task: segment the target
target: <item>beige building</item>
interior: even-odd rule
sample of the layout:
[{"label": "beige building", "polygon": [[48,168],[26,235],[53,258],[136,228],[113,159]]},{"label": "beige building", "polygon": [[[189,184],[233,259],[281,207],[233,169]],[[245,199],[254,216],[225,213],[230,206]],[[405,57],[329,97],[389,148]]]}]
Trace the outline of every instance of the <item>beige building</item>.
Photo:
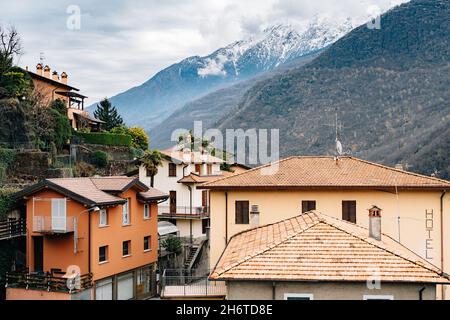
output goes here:
[{"label": "beige building", "polygon": [[311,211],[295,217],[240,233],[232,237],[210,277],[211,280],[225,281],[227,285],[227,299],[232,300],[242,300],[250,298],[254,300],[430,300],[436,299],[436,284],[450,285],[449,276],[444,274],[436,267],[406,248],[390,237],[381,233],[380,225],[382,218],[380,209],[374,206],[370,211],[370,230],[363,228],[352,223]]},{"label": "beige building", "polygon": [[36,67],[36,72],[29,71],[27,66],[26,70],[32,79],[34,86],[35,94],[39,96],[43,105],[48,105],[53,101],[58,99],[64,102],[67,108],[67,115],[73,129],[77,130],[83,128],[89,128],[93,131],[99,131],[104,122],[93,117],[84,109],[84,102],[87,97],[79,93],[80,90],[68,84],[68,73],[62,72],[60,76],[57,71],[51,72],[51,68],[47,65],[44,67],[40,62]]},{"label": "beige building", "polygon": [[[330,157],[291,157],[278,162],[272,171],[266,166],[207,183],[199,187],[210,190],[211,222],[211,267],[215,266],[230,239],[237,234],[259,226],[298,216],[302,212],[317,210],[365,227],[369,227],[368,209],[375,205],[383,210],[382,231],[429,262],[448,273],[450,269],[450,250],[444,246],[450,242],[450,182],[395,169],[351,157],[344,157],[337,159]],[[442,287],[438,289],[438,298],[442,293]],[[450,291],[446,296],[450,298]]]}]

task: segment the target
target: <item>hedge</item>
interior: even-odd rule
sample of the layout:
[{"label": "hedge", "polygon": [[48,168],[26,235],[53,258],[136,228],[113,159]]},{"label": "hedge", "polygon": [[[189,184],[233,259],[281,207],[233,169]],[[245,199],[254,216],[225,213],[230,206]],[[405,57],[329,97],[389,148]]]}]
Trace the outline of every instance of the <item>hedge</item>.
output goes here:
[{"label": "hedge", "polygon": [[132,139],[130,135],[106,133],[92,133],[74,132],[74,135],[84,140],[85,143],[92,144],[104,145],[115,146],[125,146],[130,147],[132,143]]}]

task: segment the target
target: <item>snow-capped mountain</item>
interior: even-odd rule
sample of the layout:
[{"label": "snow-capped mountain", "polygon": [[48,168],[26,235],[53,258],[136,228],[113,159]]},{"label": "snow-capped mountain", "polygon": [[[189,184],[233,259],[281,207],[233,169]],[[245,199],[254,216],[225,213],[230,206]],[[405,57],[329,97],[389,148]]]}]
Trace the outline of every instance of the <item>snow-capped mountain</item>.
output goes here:
[{"label": "snow-capped mountain", "polygon": [[110,99],[112,103],[116,106],[128,125],[140,125],[146,129],[150,129],[167,118],[170,114],[190,101],[210,92],[274,69],[281,65],[300,57],[319,51],[333,43],[357,26],[350,19],[339,21],[315,17],[309,24],[302,28],[295,28],[289,25],[276,25],[266,29],[260,33],[244,40],[238,41],[216,51],[205,57],[194,56],[186,59],[161,71],[141,86],[133,88]]}]

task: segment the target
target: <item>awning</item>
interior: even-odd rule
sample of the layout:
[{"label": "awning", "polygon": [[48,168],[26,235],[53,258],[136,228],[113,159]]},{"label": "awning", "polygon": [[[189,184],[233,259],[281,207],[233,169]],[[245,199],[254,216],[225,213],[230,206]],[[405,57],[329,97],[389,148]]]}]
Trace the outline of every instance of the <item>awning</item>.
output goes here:
[{"label": "awning", "polygon": [[158,235],[160,236],[164,236],[172,234],[175,235],[179,232],[179,229],[173,224],[167,221],[161,221],[159,222],[158,223]]}]

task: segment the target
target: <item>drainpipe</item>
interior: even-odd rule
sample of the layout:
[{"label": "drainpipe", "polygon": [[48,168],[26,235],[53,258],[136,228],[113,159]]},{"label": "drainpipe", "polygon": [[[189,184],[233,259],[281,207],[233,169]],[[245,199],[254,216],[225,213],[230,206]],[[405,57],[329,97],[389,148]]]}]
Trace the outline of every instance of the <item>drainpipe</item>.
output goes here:
[{"label": "drainpipe", "polygon": [[[441,195],[440,200],[440,222],[441,226],[440,231],[440,245],[441,265],[441,271],[444,272],[444,238],[444,232],[443,227],[444,229],[444,224],[443,220],[444,218],[443,209],[444,201],[443,201],[447,191],[445,190],[444,190]],[[445,289],[443,285],[442,286],[441,288],[442,300],[445,300]]]},{"label": "drainpipe", "polygon": [[423,300],[423,292],[425,291],[426,287],[422,287],[419,291],[419,300]]},{"label": "drainpipe", "polygon": [[190,215],[191,215],[189,220],[190,226],[190,244],[192,247],[193,243],[193,239],[192,224],[192,216],[193,212],[192,201],[192,186],[188,185],[188,187],[190,194]]},{"label": "drainpipe", "polygon": [[92,251],[91,244],[91,213],[92,212],[88,211],[88,274],[92,273],[91,272],[91,249]]},{"label": "drainpipe", "polygon": [[228,192],[225,192],[225,246],[229,245],[228,244]]},{"label": "drainpipe", "polygon": [[276,282],[272,282],[272,300],[276,300]]}]

